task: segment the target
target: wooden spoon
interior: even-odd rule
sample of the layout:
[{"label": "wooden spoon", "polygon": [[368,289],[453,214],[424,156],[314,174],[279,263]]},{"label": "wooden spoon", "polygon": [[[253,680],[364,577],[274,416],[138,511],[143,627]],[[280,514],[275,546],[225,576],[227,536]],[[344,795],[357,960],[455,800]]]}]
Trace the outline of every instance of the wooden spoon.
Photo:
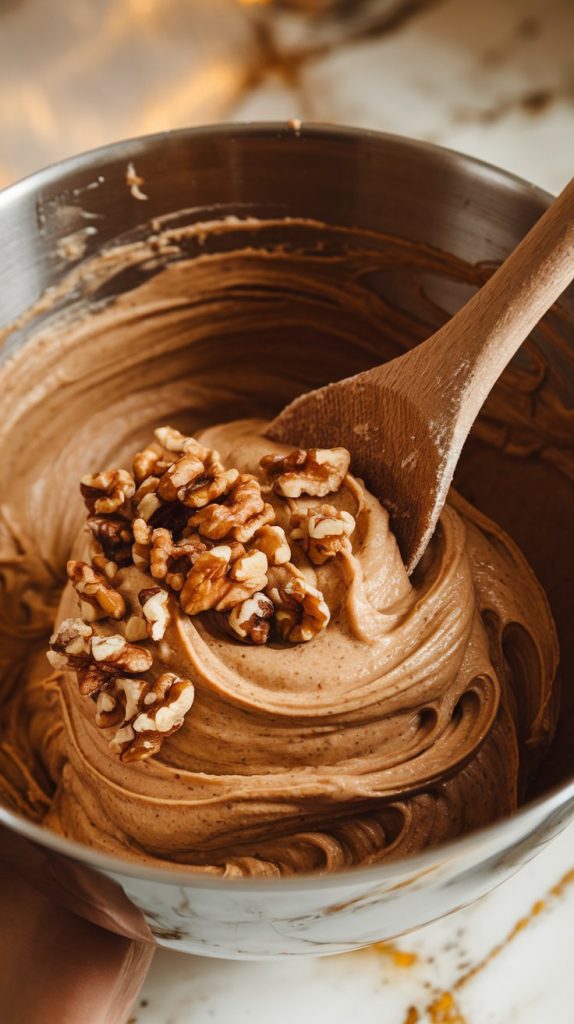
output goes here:
[{"label": "wooden spoon", "polygon": [[502,371],[533,328],[574,277],[574,178],[489,280],[443,327],[414,349],[385,364],[295,398],[273,421],[266,432],[271,439],[306,448],[344,446],[351,451],[353,472],[359,475],[387,508],[408,572],[416,566],[437,524],[463,444],[480,409]]}]

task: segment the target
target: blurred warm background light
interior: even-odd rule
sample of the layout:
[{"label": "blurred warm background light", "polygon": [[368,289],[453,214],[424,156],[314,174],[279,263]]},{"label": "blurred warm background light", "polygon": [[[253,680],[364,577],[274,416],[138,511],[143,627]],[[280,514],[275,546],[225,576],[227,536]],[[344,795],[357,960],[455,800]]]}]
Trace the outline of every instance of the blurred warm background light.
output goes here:
[{"label": "blurred warm background light", "polygon": [[569,175],[574,134],[574,99],[571,46],[574,35],[574,2],[568,0],[417,0],[23,0],[0,0],[0,186],[58,159],[129,136],[203,123],[233,120],[315,120],[349,124],[410,135],[472,153],[514,171],[556,192]]}]

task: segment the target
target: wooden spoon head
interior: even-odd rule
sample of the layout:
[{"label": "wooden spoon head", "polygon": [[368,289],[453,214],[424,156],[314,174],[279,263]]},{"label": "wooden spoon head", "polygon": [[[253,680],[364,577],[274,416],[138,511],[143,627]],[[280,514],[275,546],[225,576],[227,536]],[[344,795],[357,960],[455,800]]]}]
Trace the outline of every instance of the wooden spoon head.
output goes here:
[{"label": "wooden spoon head", "polygon": [[397,539],[407,570],[412,572],[430,540],[447,494],[456,460],[452,458],[452,468],[446,465],[445,453],[452,454],[448,438],[441,436],[440,424],[430,422],[406,396],[381,380],[374,380],[371,372],[299,396],[269,426],[267,434],[272,440],[305,448],[344,446],[351,452],[351,468],[389,511],[391,527]]}]

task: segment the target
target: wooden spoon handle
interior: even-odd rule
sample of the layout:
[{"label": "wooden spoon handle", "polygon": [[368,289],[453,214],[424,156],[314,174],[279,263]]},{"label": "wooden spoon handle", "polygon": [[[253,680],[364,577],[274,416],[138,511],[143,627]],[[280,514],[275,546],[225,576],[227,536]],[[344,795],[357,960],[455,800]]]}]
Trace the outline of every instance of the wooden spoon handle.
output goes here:
[{"label": "wooden spoon handle", "polygon": [[[458,388],[458,398],[461,402],[462,429],[469,429],[497,378],[535,325],[574,278],[574,178],[488,281],[449,322],[412,354],[440,368],[435,388],[436,398],[441,401]],[[464,397],[460,391],[460,383],[464,379]]]}]

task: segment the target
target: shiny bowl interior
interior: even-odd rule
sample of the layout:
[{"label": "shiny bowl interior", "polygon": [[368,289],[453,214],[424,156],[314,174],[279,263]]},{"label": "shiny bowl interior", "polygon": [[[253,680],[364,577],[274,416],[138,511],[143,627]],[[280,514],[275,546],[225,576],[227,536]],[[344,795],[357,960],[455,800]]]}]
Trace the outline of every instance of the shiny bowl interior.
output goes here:
[{"label": "shiny bowl interior", "polygon": [[[250,125],[189,130],[133,140],[96,150],[43,171],[0,193],[0,343],[0,360],[25,343],[47,314],[41,297],[52,288],[52,306],[60,315],[78,302],[78,268],[104,247],[148,235],[153,220],[176,226],[223,216],[270,218],[313,218],[330,224],[369,230],[429,246],[485,268],[503,258],[547,206],[549,197],[526,183],[471,158],[397,137],[320,126]],[[550,759],[543,786],[516,815],[455,842],[394,863],[330,875],[274,880],[209,879],[178,869],[147,868],[88,849],[0,809],[0,821],[11,830],[3,853],[38,884],[85,916],[119,932],[203,955],[255,958],[335,952],[399,934],[470,902],[514,872],[570,820],[574,812],[574,786],[569,759]],[[507,466],[501,458],[498,486],[476,496],[472,486],[473,448],[459,475],[460,487],[513,534],[545,584],[544,561],[522,527],[523,511],[508,493],[502,505],[498,499]],[[574,301],[571,293],[562,301],[551,339],[539,338],[550,363],[567,360],[568,403],[574,390]],[[432,297],[443,318],[461,305],[469,291],[436,282]],[[558,494],[554,545],[569,548]],[[563,648],[569,646],[569,619],[562,609],[557,620]],[[133,193],[130,164],[141,180],[146,200]],[[119,276],[106,298],[113,298],[113,289],[130,289],[134,282]],[[571,600],[560,608],[574,608],[574,571],[570,572]],[[437,324],[429,313],[429,333]],[[534,501],[530,517],[540,515]],[[325,380],[335,371],[326,365]]]}]

